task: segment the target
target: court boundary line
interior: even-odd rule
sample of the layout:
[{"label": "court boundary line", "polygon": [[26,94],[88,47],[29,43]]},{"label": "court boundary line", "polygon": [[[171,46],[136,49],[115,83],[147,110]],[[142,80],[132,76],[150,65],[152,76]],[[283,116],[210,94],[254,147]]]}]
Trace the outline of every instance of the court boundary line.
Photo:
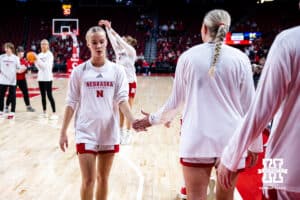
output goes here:
[{"label": "court boundary line", "polygon": [[129,159],[121,152],[120,153],[120,158],[121,158],[127,162],[130,167],[134,170],[137,175],[139,179],[139,184],[136,196],[136,200],[142,200],[143,193],[144,181],[144,177],[141,172],[139,168]]}]

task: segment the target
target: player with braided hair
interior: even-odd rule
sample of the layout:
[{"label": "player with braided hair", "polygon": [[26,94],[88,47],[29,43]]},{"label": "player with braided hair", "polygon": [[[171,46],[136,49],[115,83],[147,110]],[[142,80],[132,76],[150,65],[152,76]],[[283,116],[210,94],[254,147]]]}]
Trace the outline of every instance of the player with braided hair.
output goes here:
[{"label": "player with braided hair", "polygon": [[[149,114],[144,112],[145,117],[133,124],[134,129],[143,130],[152,125],[163,124],[171,121],[179,109],[183,104],[182,123],[180,141],[180,159],[183,169],[184,180],[186,185],[187,196],[188,200],[203,199],[207,199],[207,188],[209,184],[212,168],[217,167],[219,159],[224,148],[242,119],[247,112],[251,104],[254,94],[254,87],[250,61],[246,54],[235,48],[229,46],[223,43],[225,36],[229,29],[231,18],[228,12],[224,10],[216,9],[207,13],[204,18],[201,30],[201,35],[204,43],[193,47],[182,54],[179,58],[176,69],[172,92],[166,103],[157,112]],[[217,199],[233,199],[234,187],[229,190],[224,190],[217,182],[216,189],[216,193]],[[250,146],[249,151],[258,153],[262,151],[262,137],[258,137]],[[247,152],[244,152],[243,158],[238,164],[238,169],[243,170],[246,166],[246,161]],[[256,153],[249,153],[252,162],[250,164],[254,164],[257,157]],[[234,179],[234,184],[237,179],[237,173],[233,175]]]}]

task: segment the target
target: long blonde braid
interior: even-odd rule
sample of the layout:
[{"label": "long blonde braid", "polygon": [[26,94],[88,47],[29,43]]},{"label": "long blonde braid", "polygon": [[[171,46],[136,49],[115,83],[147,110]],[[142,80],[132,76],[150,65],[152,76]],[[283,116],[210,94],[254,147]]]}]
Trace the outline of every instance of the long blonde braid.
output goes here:
[{"label": "long blonde braid", "polygon": [[215,40],[214,39],[215,45],[214,52],[211,65],[208,72],[211,77],[213,77],[216,69],[216,65],[218,60],[220,56],[221,49],[223,42],[224,39],[226,35],[227,30],[226,32],[225,24],[224,26],[223,24],[219,26],[217,34]]},{"label": "long blonde braid", "polygon": [[207,13],[204,19],[204,23],[208,28],[211,38],[213,38],[212,42],[216,43],[215,44],[211,65],[209,69],[208,73],[212,78],[214,75],[216,70],[216,66],[220,55],[223,42],[226,36],[226,34],[229,30],[229,28],[231,20],[229,13],[227,11],[219,9],[215,9]]}]

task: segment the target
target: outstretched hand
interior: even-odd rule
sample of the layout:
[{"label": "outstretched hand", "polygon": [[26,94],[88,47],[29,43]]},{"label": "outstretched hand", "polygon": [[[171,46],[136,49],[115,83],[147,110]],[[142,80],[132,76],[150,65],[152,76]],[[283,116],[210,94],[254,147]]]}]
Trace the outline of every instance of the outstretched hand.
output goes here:
[{"label": "outstretched hand", "polygon": [[137,120],[133,122],[132,127],[137,131],[147,131],[147,128],[151,126],[151,123],[149,121],[149,113],[147,113],[142,110],[141,112],[144,116],[144,118],[140,119]]}]

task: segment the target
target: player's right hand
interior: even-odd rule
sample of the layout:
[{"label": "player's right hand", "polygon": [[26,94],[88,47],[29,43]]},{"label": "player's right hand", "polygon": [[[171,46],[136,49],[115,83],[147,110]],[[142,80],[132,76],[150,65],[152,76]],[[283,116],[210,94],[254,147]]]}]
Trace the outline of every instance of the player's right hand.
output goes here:
[{"label": "player's right hand", "polygon": [[60,149],[61,149],[64,153],[67,147],[68,149],[68,138],[66,134],[61,134],[59,142]]}]

